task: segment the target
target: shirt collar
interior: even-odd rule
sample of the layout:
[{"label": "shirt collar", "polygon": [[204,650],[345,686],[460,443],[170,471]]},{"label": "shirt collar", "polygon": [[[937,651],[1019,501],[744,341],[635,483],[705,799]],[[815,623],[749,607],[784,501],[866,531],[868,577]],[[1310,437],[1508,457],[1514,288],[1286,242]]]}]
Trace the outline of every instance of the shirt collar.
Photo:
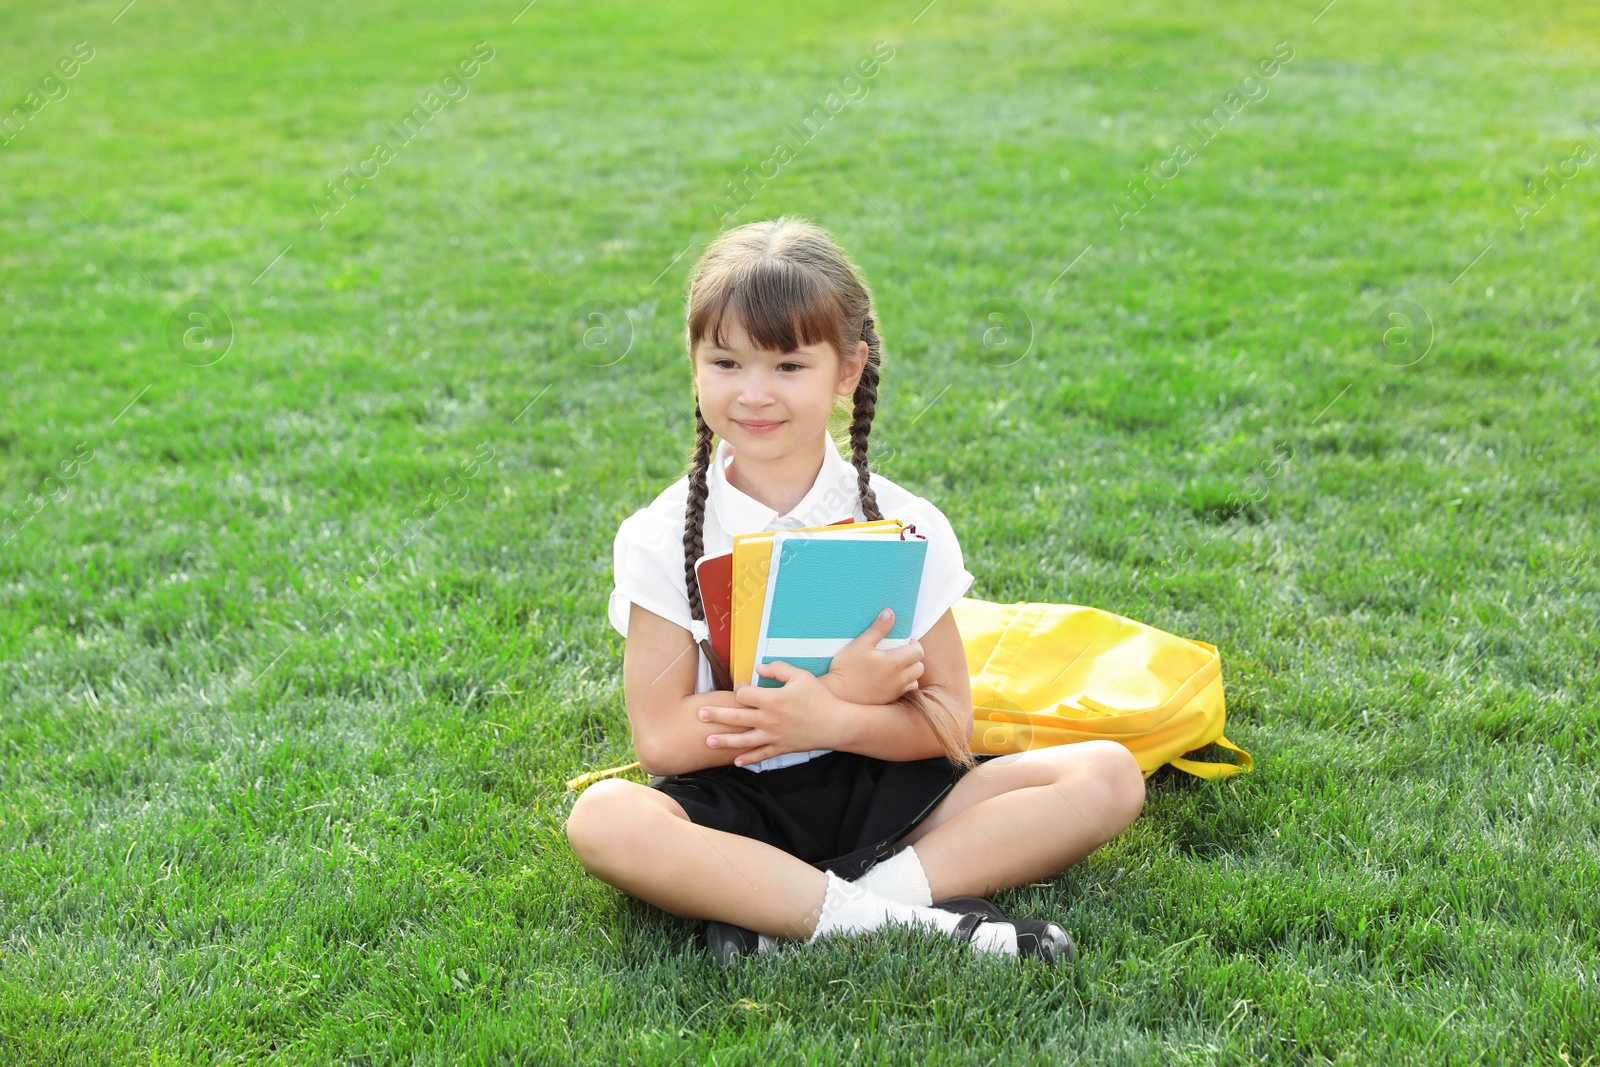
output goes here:
[{"label": "shirt collar", "polygon": [[859,495],[857,471],[853,465],[842,458],[830,439],[825,447],[823,464],[813,485],[803,499],[786,515],[782,515],[739,490],[727,480],[725,469],[731,461],[726,442],[720,439],[707,474],[708,501],[725,530],[732,534],[825,525],[855,515]]}]

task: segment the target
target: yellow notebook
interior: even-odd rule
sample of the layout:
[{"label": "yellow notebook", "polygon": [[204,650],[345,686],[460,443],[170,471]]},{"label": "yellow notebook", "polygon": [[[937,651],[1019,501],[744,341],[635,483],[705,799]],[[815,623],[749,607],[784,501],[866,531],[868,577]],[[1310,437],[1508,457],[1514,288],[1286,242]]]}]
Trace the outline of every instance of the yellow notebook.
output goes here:
[{"label": "yellow notebook", "polygon": [[820,526],[788,531],[765,531],[735,536],[732,565],[732,622],[730,644],[730,670],[735,686],[748,684],[753,673],[771,562],[772,540],[775,533],[832,532],[848,531],[853,534],[876,533],[899,536],[904,528],[904,523],[893,518],[841,526]]}]

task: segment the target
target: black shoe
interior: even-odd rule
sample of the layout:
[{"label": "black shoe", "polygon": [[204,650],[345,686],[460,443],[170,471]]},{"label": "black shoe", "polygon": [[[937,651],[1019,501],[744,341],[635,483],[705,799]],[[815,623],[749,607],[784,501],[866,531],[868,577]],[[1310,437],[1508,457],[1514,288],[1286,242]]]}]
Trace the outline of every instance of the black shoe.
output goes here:
[{"label": "black shoe", "polygon": [[[933,906],[944,910],[964,912],[954,936],[959,940],[970,941],[977,927],[986,922],[1005,922],[1015,927],[1018,956],[1037,958],[1049,965],[1074,963],[1077,956],[1075,946],[1070,936],[1057,922],[1045,920],[1007,918],[996,906],[979,898],[954,898]],[[949,906],[958,901],[986,903],[998,915],[988,915],[975,908],[969,911],[967,906]]]},{"label": "black shoe", "polygon": [[1002,921],[1010,921],[1001,909],[988,899],[970,896],[958,896],[930,905],[938,909],[967,914],[975,914],[987,919]]},{"label": "black shoe", "polygon": [[708,949],[713,957],[720,963],[726,965],[734,963],[740,959],[761,952],[775,951],[779,943],[777,938],[733,924],[715,920],[707,920],[705,933]]}]

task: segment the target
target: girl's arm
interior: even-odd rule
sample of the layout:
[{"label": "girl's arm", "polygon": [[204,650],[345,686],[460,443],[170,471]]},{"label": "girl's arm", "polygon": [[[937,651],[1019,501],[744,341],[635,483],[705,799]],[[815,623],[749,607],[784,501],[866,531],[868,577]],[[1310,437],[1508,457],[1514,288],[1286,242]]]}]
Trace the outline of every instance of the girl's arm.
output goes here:
[{"label": "girl's arm", "polygon": [[[840,736],[831,747],[883,759],[901,761],[945,755],[945,750],[926,715],[904,701],[880,705],[843,703],[838,717]],[[953,736],[964,742],[972,735],[974,716],[965,648],[950,610],[918,641],[922,645],[924,669],[917,689],[944,711]]]},{"label": "girl's arm", "polygon": [[696,692],[699,652],[688,630],[636,604],[631,604],[624,658],[624,696],[635,751],[643,770],[652,775],[676,774],[733,763],[743,749],[708,747],[706,737],[733,732],[726,724],[700,721],[696,713],[705,703],[742,708],[733,691]]}]

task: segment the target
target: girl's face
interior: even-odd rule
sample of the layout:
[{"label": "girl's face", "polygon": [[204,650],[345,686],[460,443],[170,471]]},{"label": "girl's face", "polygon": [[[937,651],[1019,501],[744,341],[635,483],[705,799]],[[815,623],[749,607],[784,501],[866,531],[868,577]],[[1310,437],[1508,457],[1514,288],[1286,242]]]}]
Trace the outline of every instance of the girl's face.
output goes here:
[{"label": "girl's face", "polygon": [[742,324],[734,321],[724,335],[728,348],[719,348],[707,337],[695,349],[694,372],[702,415],[714,434],[732,443],[739,455],[755,458],[776,458],[786,454],[825,431],[837,397],[852,394],[864,369],[868,346],[861,340],[851,362],[843,366],[833,345],[824,341],[785,353],[753,348]]}]

